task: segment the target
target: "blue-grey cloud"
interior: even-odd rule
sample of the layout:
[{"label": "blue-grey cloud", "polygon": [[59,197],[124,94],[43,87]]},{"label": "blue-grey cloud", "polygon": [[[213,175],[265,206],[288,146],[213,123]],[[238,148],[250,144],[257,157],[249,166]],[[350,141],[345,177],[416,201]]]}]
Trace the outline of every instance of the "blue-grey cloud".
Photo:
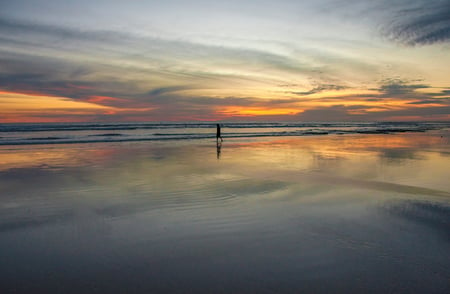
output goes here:
[{"label": "blue-grey cloud", "polygon": [[151,96],[157,96],[180,91],[192,89],[192,87],[188,86],[170,86],[166,87],[161,87],[153,89],[147,93]]},{"label": "blue-grey cloud", "polygon": [[435,104],[450,104],[450,98],[440,98],[436,99],[427,99],[410,102],[409,104],[418,105]]},{"label": "blue-grey cloud", "polygon": [[[206,87],[217,87],[224,84],[235,84],[240,82],[275,83],[280,82],[262,78],[257,74],[262,71],[277,71],[281,73],[302,73],[311,74],[316,70],[314,66],[286,56],[249,48],[235,48],[200,44],[182,40],[169,40],[108,31],[84,31],[76,29],[0,18],[0,59],[3,66],[0,70],[0,81],[3,88],[16,89],[25,87],[31,90],[48,91],[48,94],[63,95],[67,93],[56,93],[48,89],[62,89],[64,84],[93,84],[96,89],[91,95],[137,94],[137,92],[158,95],[171,91],[191,88],[195,85],[202,84],[205,88],[205,80],[209,80]],[[75,93],[70,98],[78,98]],[[174,82],[181,85],[171,86]],[[228,69],[222,73],[223,68]]]},{"label": "blue-grey cloud", "polygon": [[98,72],[95,68],[78,64],[74,64],[69,61],[56,60],[49,58],[42,57],[36,59],[26,55],[18,55],[14,57],[10,56],[0,57],[0,63],[6,65],[0,69],[0,85],[1,89],[13,92],[38,93],[45,95],[68,97],[74,99],[82,99],[94,95],[102,95],[106,96],[123,95],[135,85],[114,78],[95,80],[90,80],[86,77],[93,73]]},{"label": "blue-grey cloud", "polygon": [[449,235],[448,232],[450,228],[450,206],[445,203],[417,201],[418,200],[410,200],[408,201],[387,203],[381,207],[384,212],[389,213],[395,216],[407,219],[418,224],[427,226],[439,232],[444,238],[449,239]]},{"label": "blue-grey cloud", "polygon": [[390,79],[383,80],[381,86],[376,89],[382,93],[379,97],[381,98],[386,97],[394,97],[401,98],[399,97],[412,98],[418,95],[423,95],[417,93],[416,90],[430,88],[430,86],[425,84],[418,84],[396,78]]},{"label": "blue-grey cloud", "polygon": [[116,57],[145,62],[151,61],[156,62],[164,69],[164,63],[170,60],[171,64],[181,60],[201,61],[207,64],[225,64],[235,67],[244,65],[248,68],[254,68],[258,70],[267,69],[275,69],[294,72],[303,71],[311,72],[318,69],[307,63],[282,55],[256,49],[229,47],[221,45],[209,45],[192,42],[184,39],[167,39],[113,31],[97,30],[82,30],[74,28],[0,18],[0,38],[3,42],[2,45],[21,45],[23,49],[36,47],[60,50],[74,50],[79,53],[98,54],[107,54],[107,57]]},{"label": "blue-grey cloud", "polygon": [[333,90],[337,91],[345,89],[349,88],[348,87],[341,85],[327,84],[323,84],[315,87],[308,91],[298,92],[299,91],[294,92],[290,92],[290,93],[298,95],[303,96],[314,94],[326,91],[333,91]]},{"label": "blue-grey cloud", "polygon": [[23,39],[23,37],[33,37],[27,40],[28,43],[39,38],[41,39],[47,37],[44,41],[55,40],[63,41],[66,40],[88,40],[92,42],[101,42],[118,40],[120,39],[124,41],[129,39],[129,35],[114,31],[92,31],[70,28],[39,23],[35,23],[10,19],[0,18],[0,32],[3,36],[8,35],[12,40],[19,39]]},{"label": "blue-grey cloud", "polygon": [[[0,233],[19,230],[23,230],[40,226],[58,223],[65,222],[73,218],[73,212],[69,211],[64,211],[60,212],[54,213],[47,215],[29,216],[17,218],[4,219],[0,219]],[[6,213],[3,211],[2,216]]]},{"label": "blue-grey cloud", "polygon": [[442,90],[442,91],[437,93],[433,93],[433,95],[437,97],[442,96],[450,97],[450,89],[444,89],[446,90]]},{"label": "blue-grey cloud", "polygon": [[[380,102],[387,98],[396,99],[405,99],[409,100],[413,99],[420,100],[433,100],[446,101],[446,98],[450,98],[450,91],[446,88],[438,92],[433,92],[427,91],[425,92],[417,91],[423,89],[433,89],[431,85],[423,83],[419,80],[410,80],[398,78],[389,78],[380,81],[378,87],[368,89],[378,92],[378,94],[370,94],[366,93],[362,94],[355,94],[344,96],[327,96],[319,99],[317,98],[313,98],[309,99],[305,97],[302,97],[302,101],[317,101],[330,102],[342,100],[359,100],[369,102]],[[329,87],[324,87],[324,90],[337,90],[346,89],[346,86],[332,85]],[[315,93],[314,89],[307,92],[292,92],[301,95],[299,94]]]},{"label": "blue-grey cloud", "polygon": [[341,17],[353,22],[365,24],[371,26],[383,36],[392,41],[409,46],[434,44],[435,43],[448,43],[450,40],[450,5],[449,0],[379,0],[375,1],[365,0],[330,0],[327,5],[328,9]]},{"label": "blue-grey cloud", "polygon": [[396,3],[399,4],[391,15],[387,24],[383,25],[383,31],[389,38],[407,45],[421,45],[442,42],[450,42],[450,2],[447,0],[416,0],[414,1],[394,1],[394,8]]},{"label": "blue-grey cloud", "polygon": [[[397,120],[403,118],[409,120],[413,117],[420,117],[426,120],[433,120],[440,119],[447,116],[450,112],[450,105],[436,107],[434,106],[396,110],[391,110],[387,109],[383,111],[378,111],[374,112],[370,111],[371,107],[364,105],[354,105],[350,106],[340,105],[333,105],[335,106],[320,107],[313,109],[311,109],[297,115],[297,119],[303,121],[371,121],[390,120],[394,119]],[[353,111],[357,109],[357,113]]]}]

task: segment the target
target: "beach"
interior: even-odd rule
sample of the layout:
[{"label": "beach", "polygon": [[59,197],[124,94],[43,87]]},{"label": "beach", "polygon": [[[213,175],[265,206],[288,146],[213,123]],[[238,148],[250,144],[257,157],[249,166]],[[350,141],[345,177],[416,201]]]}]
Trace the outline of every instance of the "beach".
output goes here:
[{"label": "beach", "polygon": [[62,144],[29,144],[0,146],[0,293],[450,293],[450,184],[449,180],[450,150],[448,129],[384,134],[361,133],[297,136],[226,137],[228,130],[224,128],[224,142],[219,146],[213,137],[188,138],[181,140],[95,142]]}]

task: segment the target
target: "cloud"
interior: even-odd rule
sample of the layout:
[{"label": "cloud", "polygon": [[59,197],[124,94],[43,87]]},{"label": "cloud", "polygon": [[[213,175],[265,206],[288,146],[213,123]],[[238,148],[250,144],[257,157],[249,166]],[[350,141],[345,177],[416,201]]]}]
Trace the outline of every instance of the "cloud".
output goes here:
[{"label": "cloud", "polygon": [[420,84],[411,84],[409,81],[396,78],[392,79],[387,79],[383,80],[381,86],[375,90],[376,90],[382,93],[378,97],[380,98],[391,97],[402,98],[400,97],[412,98],[418,95],[423,95],[417,93],[416,90],[430,88],[430,85]]},{"label": "cloud", "polygon": [[438,93],[434,93],[433,95],[437,97],[441,96],[445,96],[449,98],[450,98],[450,89],[445,89]]},{"label": "cloud", "polygon": [[[394,79],[383,80],[376,88],[368,89],[367,83],[372,83],[371,79],[379,76],[381,64],[389,58],[373,62],[359,56],[367,53],[362,45],[350,42],[349,46],[353,51],[343,51],[338,42],[327,43],[338,45],[316,50],[306,41],[304,47],[294,40],[272,51],[263,45],[231,46],[232,41],[222,42],[219,36],[212,42],[201,43],[188,38],[168,39],[135,33],[94,30],[84,30],[61,26],[0,18],[0,89],[14,92],[43,94],[119,108],[118,112],[80,117],[91,120],[127,120],[138,119],[155,120],[226,119],[221,108],[236,109],[237,116],[252,109],[267,113],[269,108],[284,110],[298,109],[287,114],[305,112],[298,116],[260,115],[265,118],[283,119],[288,118],[320,120],[324,117],[338,119],[362,119],[376,117],[375,112],[391,111],[406,106],[412,107],[445,106],[448,89],[435,93],[430,93],[435,87],[416,80]],[[393,12],[404,6],[405,1],[395,0]],[[332,97],[317,98],[328,93],[339,92]],[[52,113],[41,113],[41,117],[51,117]],[[358,94],[358,82],[362,93]],[[389,107],[393,100],[397,105]]]},{"label": "cloud", "polygon": [[370,120],[374,121],[383,120],[446,120],[450,119],[450,100],[448,88],[444,88],[440,91],[431,91],[435,88],[418,80],[411,80],[396,78],[390,78],[381,81],[378,87],[369,89],[375,92],[370,94],[354,94],[343,96],[332,96],[306,100],[302,99],[303,104],[305,107],[304,111],[297,115],[296,119],[303,121],[363,121]]},{"label": "cloud", "polygon": [[347,20],[359,23],[363,23],[372,27],[377,32],[389,40],[408,46],[423,45],[428,45],[438,43],[448,43],[450,40],[450,5],[448,0],[379,0],[375,1],[365,0],[329,0],[325,6],[336,15]]},{"label": "cloud", "polygon": [[409,104],[417,105],[436,104],[448,104],[450,103],[450,99],[448,98],[441,98],[437,99],[427,99],[410,102]]},{"label": "cloud", "polygon": [[[369,89],[377,92],[380,94],[360,95],[351,96],[355,98],[359,97],[368,102],[380,102],[387,99],[389,100],[408,101],[407,104],[415,105],[426,104],[450,104],[450,91],[445,86],[441,91],[431,92],[431,90],[441,89],[443,88],[435,88],[428,84],[418,83],[420,80],[413,81],[407,80],[403,80],[399,78],[390,78],[381,81],[379,87]],[[428,89],[425,91],[417,91],[422,89]]]},{"label": "cloud", "polygon": [[[0,32],[3,36],[2,37],[8,36],[10,40],[21,40],[25,43],[39,40],[43,40],[47,41],[52,40],[56,41],[57,40],[61,41],[66,40],[84,40],[92,42],[110,42],[118,40],[123,40],[121,41],[129,40],[129,35],[113,31],[90,31],[64,27],[60,26],[48,25],[40,23],[25,22],[11,19],[7,19],[0,17]],[[14,38],[14,36],[18,36],[20,34],[20,38]],[[26,42],[22,37],[27,37]]]},{"label": "cloud", "polygon": [[298,115],[297,119],[303,121],[378,121],[401,120],[415,120],[419,119],[426,120],[448,120],[450,117],[450,105],[437,107],[433,106],[425,107],[419,107],[395,110],[387,109],[383,111],[372,111],[370,106],[362,105],[354,105],[350,106],[340,105],[332,105],[334,106],[323,107],[319,107],[305,111]]},{"label": "cloud", "polygon": [[0,69],[0,86],[2,90],[24,93],[31,93],[62,97],[67,97],[73,99],[83,99],[89,96],[96,95],[110,96],[121,95],[128,93],[135,93],[139,86],[136,82],[122,80],[118,77],[110,76],[106,78],[101,77],[100,74],[103,70],[98,64],[86,62],[80,62],[69,59],[43,56],[35,56],[28,54],[5,52],[0,52],[0,62],[2,66]]},{"label": "cloud", "polygon": [[148,92],[149,95],[153,96],[157,96],[180,91],[192,89],[192,87],[188,86],[170,86],[168,87],[162,87],[156,88]]},{"label": "cloud", "polygon": [[341,121],[358,120],[360,116],[353,116],[349,112],[352,108],[342,105],[333,105],[335,106],[324,107],[320,107],[313,109],[306,110],[302,113],[298,115],[299,119],[305,121]]},{"label": "cloud", "polygon": [[0,219],[0,233],[8,232],[12,231],[28,229],[46,225],[60,223],[68,221],[74,217],[74,213],[70,211],[62,211],[60,212],[55,212],[51,214],[46,215],[26,216],[28,217],[5,219],[7,220]]},{"label": "cloud", "polygon": [[323,85],[319,85],[308,91],[300,92],[290,92],[290,93],[298,95],[303,96],[314,94],[326,91],[337,91],[345,89],[349,88],[348,87],[340,85],[328,84],[321,84]]},{"label": "cloud", "polygon": [[409,200],[407,201],[403,201],[389,202],[381,206],[382,211],[398,217],[406,219],[410,222],[423,226],[427,226],[439,233],[444,239],[449,240],[448,230],[450,223],[449,219],[450,211],[450,206],[447,204],[436,202],[430,202],[414,200]]},{"label": "cloud", "polygon": [[386,25],[383,25],[382,31],[388,38],[407,45],[423,45],[450,41],[450,4],[448,0],[422,0],[408,1],[394,1],[394,10],[390,15]]},{"label": "cloud", "polygon": [[[3,65],[0,71],[0,78],[3,86],[9,89],[25,86],[37,90],[63,88],[57,86],[64,83],[97,85],[89,95],[98,95],[113,96],[126,93],[160,95],[166,92],[193,89],[195,84],[212,89],[225,87],[229,89],[229,85],[250,84],[256,85],[279,84],[281,75],[302,74],[308,75],[316,69],[313,65],[288,55],[276,54],[267,51],[254,49],[208,45],[182,40],[170,40],[134,34],[108,31],[84,31],[67,27],[62,27],[12,20],[0,19],[0,59]],[[75,94],[69,97],[78,98]]]}]

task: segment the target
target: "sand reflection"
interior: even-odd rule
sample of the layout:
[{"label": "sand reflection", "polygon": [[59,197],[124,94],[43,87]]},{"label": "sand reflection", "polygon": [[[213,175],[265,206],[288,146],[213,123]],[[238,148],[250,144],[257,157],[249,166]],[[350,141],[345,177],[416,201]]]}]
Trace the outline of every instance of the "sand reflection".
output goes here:
[{"label": "sand reflection", "polygon": [[281,139],[227,139],[221,146],[210,140],[182,142],[149,142],[118,144],[65,145],[48,148],[36,146],[0,149],[0,224],[0,281],[7,293],[56,292],[63,287],[73,293],[92,293],[92,284],[102,293],[123,293],[133,289],[135,293],[263,293],[270,289],[282,293],[300,293],[362,292],[370,288],[375,293],[398,292],[423,292],[446,293],[450,271],[450,256],[448,235],[450,198],[448,146],[438,135],[409,133],[393,135],[361,135],[308,137]]}]

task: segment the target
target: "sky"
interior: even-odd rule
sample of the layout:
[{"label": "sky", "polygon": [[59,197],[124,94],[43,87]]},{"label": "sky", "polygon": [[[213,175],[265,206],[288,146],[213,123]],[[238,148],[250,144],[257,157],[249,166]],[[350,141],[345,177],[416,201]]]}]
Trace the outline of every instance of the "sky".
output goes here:
[{"label": "sky", "polygon": [[41,122],[188,121],[450,121],[450,0],[246,0],[211,1],[201,0],[129,1],[109,0],[22,0],[0,1],[0,123]]}]

